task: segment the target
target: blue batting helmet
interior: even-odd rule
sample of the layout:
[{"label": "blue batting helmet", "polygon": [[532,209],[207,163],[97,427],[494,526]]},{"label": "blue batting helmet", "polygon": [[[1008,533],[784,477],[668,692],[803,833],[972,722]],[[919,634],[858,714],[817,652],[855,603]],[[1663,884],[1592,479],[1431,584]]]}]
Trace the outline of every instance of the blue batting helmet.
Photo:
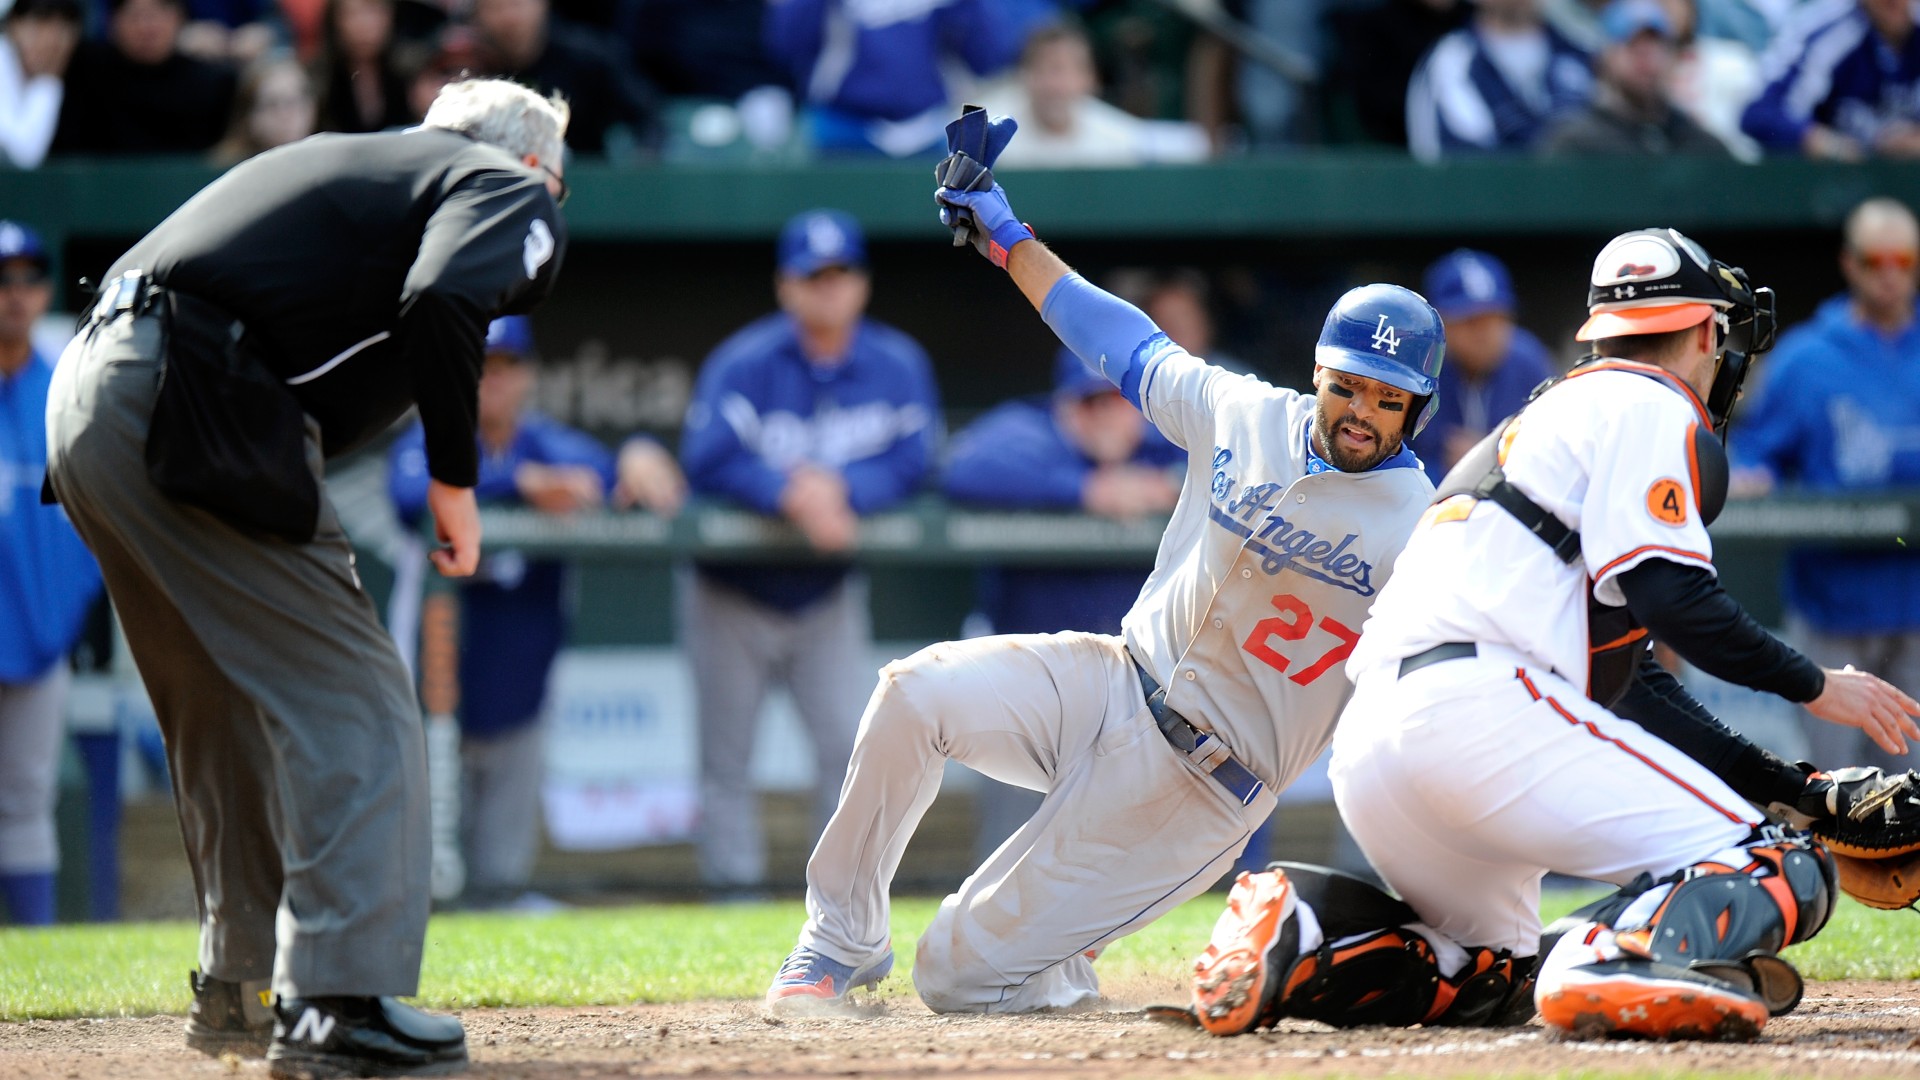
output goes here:
[{"label": "blue batting helmet", "polygon": [[1410,439],[1422,429],[1435,411],[1437,382],[1446,349],[1441,317],[1423,297],[1410,290],[1390,284],[1372,284],[1349,290],[1329,310],[1314,353],[1317,365],[1386,383],[1416,397],[1416,412],[1405,433]]}]

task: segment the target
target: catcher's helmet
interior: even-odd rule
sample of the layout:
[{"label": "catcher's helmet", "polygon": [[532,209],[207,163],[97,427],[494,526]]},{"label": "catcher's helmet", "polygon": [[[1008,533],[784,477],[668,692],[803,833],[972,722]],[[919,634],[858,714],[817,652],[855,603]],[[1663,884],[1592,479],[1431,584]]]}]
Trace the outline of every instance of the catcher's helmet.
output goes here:
[{"label": "catcher's helmet", "polygon": [[1720,362],[1705,402],[1717,433],[1725,439],[1727,423],[1752,360],[1773,346],[1776,324],[1773,289],[1753,287],[1745,271],[1712,258],[1698,243],[1671,228],[1637,230],[1617,236],[1602,249],[1594,264],[1589,285],[1589,318],[1575,336],[1583,341],[1685,330],[1713,318],[1719,330]]},{"label": "catcher's helmet", "polygon": [[1409,438],[1417,435],[1435,412],[1437,381],[1446,349],[1441,317],[1425,299],[1411,290],[1388,284],[1373,284],[1351,289],[1329,310],[1315,350],[1315,362],[1320,366],[1376,380],[1405,391],[1415,397],[1414,410],[1404,434]]}]

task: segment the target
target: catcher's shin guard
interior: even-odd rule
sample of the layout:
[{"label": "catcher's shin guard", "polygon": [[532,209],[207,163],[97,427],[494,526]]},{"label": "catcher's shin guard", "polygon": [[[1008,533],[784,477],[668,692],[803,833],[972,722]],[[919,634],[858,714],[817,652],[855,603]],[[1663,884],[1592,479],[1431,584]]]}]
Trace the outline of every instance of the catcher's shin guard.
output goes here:
[{"label": "catcher's shin guard", "polygon": [[1641,880],[1570,918],[1587,917],[1583,923],[1551,927],[1547,937],[1554,942],[1543,963],[1536,996],[1541,1016],[1548,1025],[1585,1035],[1618,1034],[1657,1038],[1751,1038],[1771,1016],[1784,1014],[1798,1004],[1803,988],[1801,977],[1777,952],[1786,945],[1809,939],[1824,925],[1834,902],[1834,867],[1825,849],[1805,835],[1767,827],[1744,846],[1721,852],[1658,883]]},{"label": "catcher's shin guard", "polygon": [[1218,1035],[1232,1035],[1270,1026],[1282,1017],[1310,1019],[1341,1027],[1427,1023],[1482,1025],[1524,1020],[1531,1010],[1530,979],[1534,960],[1483,949],[1470,952],[1466,965],[1450,979],[1441,975],[1430,941],[1408,925],[1418,920],[1410,907],[1360,879],[1333,870],[1296,863],[1278,863],[1264,873],[1240,875],[1207,949],[1195,964],[1193,1011],[1200,1025]]}]

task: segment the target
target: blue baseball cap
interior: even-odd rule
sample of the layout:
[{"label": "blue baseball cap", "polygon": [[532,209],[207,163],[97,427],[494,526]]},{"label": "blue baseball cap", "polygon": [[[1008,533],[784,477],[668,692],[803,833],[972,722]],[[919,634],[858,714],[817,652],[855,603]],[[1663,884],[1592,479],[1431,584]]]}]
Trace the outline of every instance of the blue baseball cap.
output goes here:
[{"label": "blue baseball cap", "polygon": [[1664,39],[1673,39],[1672,25],[1662,6],[1655,0],[1614,0],[1604,10],[1599,21],[1608,41],[1615,44],[1627,42],[1642,32],[1654,32]]},{"label": "blue baseball cap", "polygon": [[1076,399],[1083,399],[1107,392],[1117,392],[1117,388],[1104,376],[1086,364],[1070,349],[1063,347],[1057,353],[1054,369],[1054,394],[1058,397],[1070,397]]},{"label": "blue baseball cap", "polygon": [[843,211],[817,208],[797,215],[783,227],[778,244],[778,270],[784,274],[806,276],[830,267],[865,268],[866,253],[863,233],[856,219]]},{"label": "blue baseball cap", "polygon": [[1490,312],[1512,314],[1515,302],[1510,272],[1498,258],[1484,252],[1462,248],[1449,253],[1430,265],[1425,272],[1422,290],[1427,300],[1445,319],[1459,319]]},{"label": "blue baseball cap", "polygon": [[488,327],[484,349],[485,355],[506,355],[518,360],[530,359],[535,352],[530,320],[525,316],[503,316],[493,320]]},{"label": "blue baseball cap", "polygon": [[36,263],[43,270],[49,266],[48,255],[41,239],[35,231],[25,225],[9,220],[0,219],[0,262],[23,259]]}]

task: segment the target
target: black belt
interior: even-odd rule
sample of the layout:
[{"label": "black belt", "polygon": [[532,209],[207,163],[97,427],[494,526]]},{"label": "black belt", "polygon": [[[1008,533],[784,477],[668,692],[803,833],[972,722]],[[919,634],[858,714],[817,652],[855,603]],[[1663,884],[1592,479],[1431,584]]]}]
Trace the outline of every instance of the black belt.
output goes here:
[{"label": "black belt", "polygon": [[[1211,740],[1217,742],[1215,735],[1199,730],[1176,711],[1166,705],[1166,691],[1135,658],[1134,665],[1140,679],[1147,706],[1162,734],[1173,747],[1190,756]],[[1250,805],[1264,788],[1264,783],[1226,750],[1221,742],[1216,752],[1217,762],[1208,774],[1236,797],[1242,805]]]},{"label": "black belt", "polygon": [[1477,655],[1477,646],[1471,642],[1446,642],[1407,657],[1400,662],[1398,677],[1404,677],[1425,667],[1442,662]]}]

